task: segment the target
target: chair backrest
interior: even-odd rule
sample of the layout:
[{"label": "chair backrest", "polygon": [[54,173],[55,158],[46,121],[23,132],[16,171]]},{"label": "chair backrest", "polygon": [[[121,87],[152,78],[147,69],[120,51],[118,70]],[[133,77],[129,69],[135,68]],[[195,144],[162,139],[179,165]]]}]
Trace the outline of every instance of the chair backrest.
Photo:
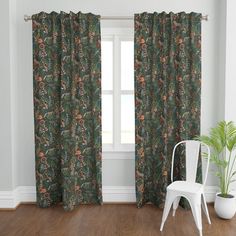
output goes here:
[{"label": "chair backrest", "polygon": [[174,160],[176,148],[181,144],[185,144],[185,150],[186,158],[185,156],[186,162],[186,181],[192,182],[196,182],[197,166],[198,165],[199,153],[201,144],[207,148],[207,163],[206,168],[205,177],[203,181],[203,185],[205,185],[207,177],[209,166],[210,154],[210,150],[209,146],[199,141],[191,140],[185,140],[176,144],[173,150],[172,157],[171,177],[171,181],[173,182],[173,176]]}]

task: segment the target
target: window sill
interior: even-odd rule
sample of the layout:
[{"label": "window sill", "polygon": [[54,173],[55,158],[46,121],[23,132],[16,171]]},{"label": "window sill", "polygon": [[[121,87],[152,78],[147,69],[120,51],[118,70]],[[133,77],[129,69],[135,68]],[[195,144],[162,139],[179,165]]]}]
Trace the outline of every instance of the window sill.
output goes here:
[{"label": "window sill", "polygon": [[106,150],[102,149],[102,153],[135,153],[135,150],[108,150],[104,149]]},{"label": "window sill", "polygon": [[116,146],[115,146],[111,144],[112,145],[103,145],[102,148],[102,152],[105,153],[135,153],[135,144],[127,144]]}]

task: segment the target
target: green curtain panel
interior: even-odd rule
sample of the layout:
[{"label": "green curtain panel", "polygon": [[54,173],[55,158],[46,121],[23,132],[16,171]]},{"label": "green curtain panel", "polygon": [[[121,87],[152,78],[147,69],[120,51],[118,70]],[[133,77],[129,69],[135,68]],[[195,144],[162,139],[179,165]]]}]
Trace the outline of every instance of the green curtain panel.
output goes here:
[{"label": "green curtain panel", "polygon": [[[136,194],[138,208],[147,202],[151,202],[162,208],[165,198],[166,188],[170,182],[171,158],[173,148],[176,143],[182,140],[193,138],[200,133],[201,69],[201,14],[193,13],[187,14],[183,12],[177,14],[161,12],[163,13],[144,13],[135,15],[135,91],[136,157]],[[185,162],[183,150],[180,150],[175,165],[175,175],[180,179],[184,178]]]},{"label": "green curtain panel", "polygon": [[34,101],[35,133],[36,177],[37,202],[40,207],[48,207],[59,202],[63,202],[64,209],[71,210],[77,205],[81,203],[102,203],[101,178],[101,50],[100,17],[92,14],[84,14],[80,12],[77,14],[71,12],[67,14],[63,12],[59,13],[54,12],[50,13],[41,12],[32,16],[33,38],[33,69]]}]

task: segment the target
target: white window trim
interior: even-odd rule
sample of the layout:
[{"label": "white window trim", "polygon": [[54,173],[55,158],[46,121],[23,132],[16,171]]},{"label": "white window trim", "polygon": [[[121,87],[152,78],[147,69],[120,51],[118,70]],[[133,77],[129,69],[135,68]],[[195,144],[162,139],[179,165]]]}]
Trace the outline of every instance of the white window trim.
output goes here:
[{"label": "white window trim", "polygon": [[121,56],[121,41],[128,40],[133,41],[134,37],[133,28],[117,28],[102,28],[101,40],[109,41],[113,41],[113,91],[109,90],[102,90],[102,94],[113,94],[113,144],[103,144],[102,147],[103,152],[134,152],[135,148],[135,144],[122,144],[121,141],[121,94],[134,94],[134,90],[125,90],[121,91],[121,62],[120,64]]}]

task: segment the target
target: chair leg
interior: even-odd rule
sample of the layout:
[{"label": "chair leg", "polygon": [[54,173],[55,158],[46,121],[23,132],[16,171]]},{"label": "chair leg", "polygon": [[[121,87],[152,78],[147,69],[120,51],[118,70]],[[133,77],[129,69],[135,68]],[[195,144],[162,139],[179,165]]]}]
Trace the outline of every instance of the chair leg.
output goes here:
[{"label": "chair leg", "polygon": [[192,211],[196,225],[199,231],[200,236],[202,236],[202,224],[201,209],[201,204],[200,204],[196,202],[191,202],[191,205]]},{"label": "chair leg", "polygon": [[175,198],[175,197],[171,192],[167,191],[165,203],[164,209],[162,217],[162,223],[161,221],[160,231],[162,231],[164,226],[164,224],[166,220],[168,215],[171,208],[171,206]]},{"label": "chair leg", "polygon": [[177,197],[176,198],[173,203],[173,216],[175,216],[176,210],[178,208],[180,199],[182,197],[179,196]]},{"label": "chair leg", "polygon": [[209,215],[208,208],[206,202],[205,196],[203,192],[202,197],[202,207],[205,214],[207,218],[209,224],[211,224],[211,221]]}]

